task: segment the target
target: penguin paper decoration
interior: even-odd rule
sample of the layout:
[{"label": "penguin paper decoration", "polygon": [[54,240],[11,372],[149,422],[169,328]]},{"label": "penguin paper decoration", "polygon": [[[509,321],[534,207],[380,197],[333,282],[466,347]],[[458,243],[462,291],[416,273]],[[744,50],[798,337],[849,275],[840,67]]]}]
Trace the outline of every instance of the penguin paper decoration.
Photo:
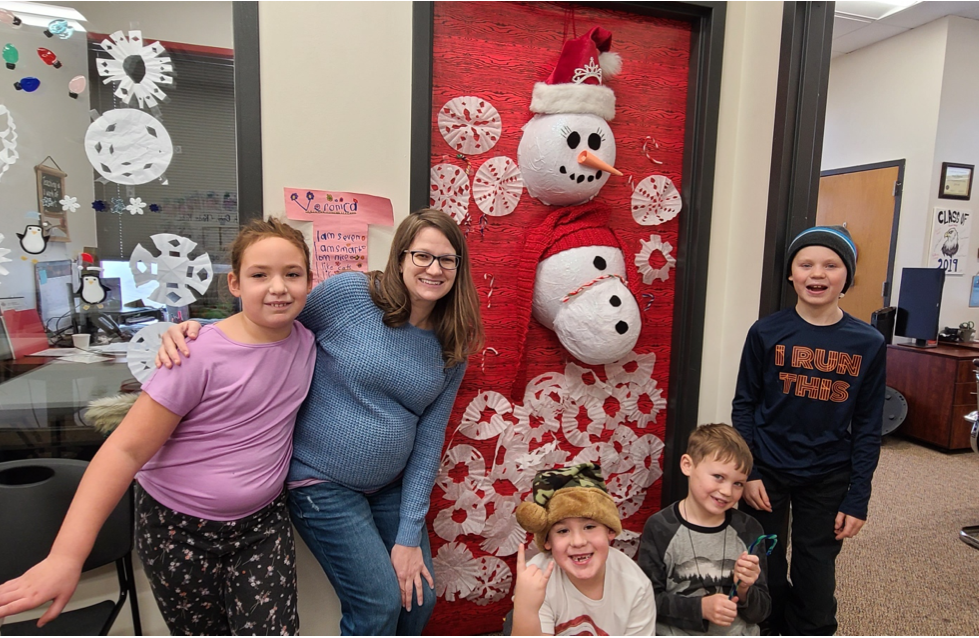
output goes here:
[{"label": "penguin paper decoration", "polygon": [[80,283],[79,287],[75,294],[82,299],[82,310],[88,310],[93,304],[101,309],[106,298],[111,289],[101,281],[100,275],[102,268],[95,265],[93,255],[84,252],[79,255]]}]

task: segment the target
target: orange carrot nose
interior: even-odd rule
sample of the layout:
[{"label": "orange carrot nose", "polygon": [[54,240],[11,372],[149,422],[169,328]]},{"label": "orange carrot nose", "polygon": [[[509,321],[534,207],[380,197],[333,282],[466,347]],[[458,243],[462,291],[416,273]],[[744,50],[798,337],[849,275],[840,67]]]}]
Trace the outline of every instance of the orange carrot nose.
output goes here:
[{"label": "orange carrot nose", "polygon": [[618,176],[623,176],[622,172],[611,166],[599,158],[589,151],[585,150],[578,154],[577,160],[579,164],[594,169],[607,171],[611,174]]}]

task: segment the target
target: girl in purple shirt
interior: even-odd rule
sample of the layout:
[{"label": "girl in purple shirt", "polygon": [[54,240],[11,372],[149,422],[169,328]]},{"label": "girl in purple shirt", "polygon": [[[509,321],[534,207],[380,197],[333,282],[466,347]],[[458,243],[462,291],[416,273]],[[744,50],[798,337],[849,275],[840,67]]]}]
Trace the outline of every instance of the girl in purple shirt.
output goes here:
[{"label": "girl in purple shirt", "polygon": [[39,628],[59,615],[76,588],[84,562],[103,523],[136,477],[136,545],[164,619],[173,635],[297,634],[295,551],[283,486],[289,463],[296,414],[308,390],[315,358],[313,335],[296,321],[311,288],[310,256],[302,234],[284,223],[256,221],[243,228],[232,247],[232,271],[228,276],[229,290],[241,300],[242,311],[203,330],[196,351],[205,353],[177,368],[157,371],[118,428],[102,446],[86,472],[48,557],[18,578],[0,585],[0,619],[54,601],[38,622]]}]

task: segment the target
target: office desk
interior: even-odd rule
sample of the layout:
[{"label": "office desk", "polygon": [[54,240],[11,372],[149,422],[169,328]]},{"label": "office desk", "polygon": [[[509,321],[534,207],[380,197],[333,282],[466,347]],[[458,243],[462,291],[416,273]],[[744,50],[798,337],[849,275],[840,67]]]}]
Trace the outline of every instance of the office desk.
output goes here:
[{"label": "office desk", "polygon": [[91,400],[118,394],[123,383],[133,379],[124,359],[92,364],[68,363],[39,358],[36,364],[28,358],[17,362],[20,367],[7,372],[23,372],[0,384],[0,461],[42,456],[61,456],[90,459],[105,438],[82,420],[81,413]]}]

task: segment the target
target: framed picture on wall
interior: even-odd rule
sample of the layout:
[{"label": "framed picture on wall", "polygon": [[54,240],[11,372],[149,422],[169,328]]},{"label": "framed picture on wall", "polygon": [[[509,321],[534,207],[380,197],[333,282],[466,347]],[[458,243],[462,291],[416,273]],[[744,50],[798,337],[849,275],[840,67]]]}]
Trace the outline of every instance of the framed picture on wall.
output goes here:
[{"label": "framed picture on wall", "polygon": [[48,234],[50,241],[61,242],[66,242],[70,241],[68,226],[67,213],[63,211],[61,201],[65,196],[65,183],[67,175],[57,167],[48,166],[45,162],[49,161],[54,162],[49,156],[40,164],[35,167],[38,197],[38,211],[41,215],[40,222]]},{"label": "framed picture on wall", "polygon": [[940,182],[939,198],[948,199],[967,200],[971,199],[971,191],[974,169],[974,165],[943,162],[941,171]]}]

